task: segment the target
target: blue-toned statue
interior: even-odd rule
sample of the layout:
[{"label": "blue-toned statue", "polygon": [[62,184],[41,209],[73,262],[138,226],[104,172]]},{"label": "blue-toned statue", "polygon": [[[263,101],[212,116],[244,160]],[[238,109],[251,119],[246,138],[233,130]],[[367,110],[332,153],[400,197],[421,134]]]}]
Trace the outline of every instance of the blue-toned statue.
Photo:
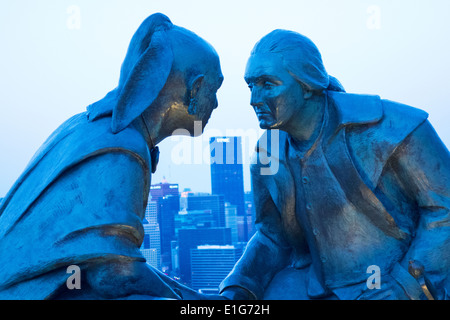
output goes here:
[{"label": "blue-toned statue", "polygon": [[[156,168],[158,157],[157,143],[181,128],[193,135],[195,121],[201,121],[204,127],[217,104],[216,93],[223,80],[218,55],[210,44],[186,29],[173,25],[167,17],[161,14],[153,14],[143,22],[133,37],[121,68],[119,85],[99,101],[89,106],[86,112],[75,115],[60,126],[40,148],[2,202],[0,208],[0,299],[116,299],[197,298],[197,292],[180,285],[148,265],[139,250],[143,237],[143,220],[149,192],[151,174]],[[68,271],[80,271],[79,290],[68,285]]]},{"label": "blue-toned statue", "polygon": [[450,299],[450,154],[427,119],[427,112],[374,96],[346,93],[338,81],[327,74],[317,47],[307,38],[295,32],[283,30],[275,30],[264,37],[255,45],[247,64],[245,79],[251,91],[251,104],[258,118],[260,127],[267,130],[258,143],[251,171],[255,205],[257,232],[250,241],[243,256],[221,285],[221,295],[235,299]]}]

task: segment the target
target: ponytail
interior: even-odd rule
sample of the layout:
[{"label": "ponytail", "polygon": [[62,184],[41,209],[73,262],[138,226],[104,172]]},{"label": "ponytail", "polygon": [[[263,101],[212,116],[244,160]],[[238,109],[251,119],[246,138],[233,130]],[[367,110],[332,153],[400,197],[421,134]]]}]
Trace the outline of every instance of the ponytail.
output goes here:
[{"label": "ponytail", "polygon": [[345,92],[345,90],[343,86],[340,82],[339,80],[334,77],[329,75],[329,84],[327,88],[328,91]]}]

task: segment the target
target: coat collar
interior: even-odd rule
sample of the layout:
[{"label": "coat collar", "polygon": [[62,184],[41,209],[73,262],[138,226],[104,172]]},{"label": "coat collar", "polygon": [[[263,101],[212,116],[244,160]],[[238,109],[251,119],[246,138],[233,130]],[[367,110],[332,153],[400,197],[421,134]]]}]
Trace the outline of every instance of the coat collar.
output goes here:
[{"label": "coat collar", "polygon": [[[379,96],[375,95],[352,94],[339,92],[327,91],[327,98],[328,108],[333,107],[333,117],[336,124],[334,128],[337,131],[346,126],[376,123],[382,120],[384,114],[381,100]],[[260,139],[256,147],[256,153],[263,152],[268,156],[278,158],[274,160],[284,160],[284,156],[283,151],[288,143],[287,139],[289,135],[285,132],[280,130],[267,130]],[[274,139],[279,142],[279,154],[273,154],[271,148]]]},{"label": "coat collar", "polygon": [[366,124],[379,122],[383,117],[383,110],[380,97],[376,95],[371,95],[353,94],[338,92],[328,91],[329,103],[333,103],[337,112],[338,118],[337,120],[340,127],[355,124]]}]

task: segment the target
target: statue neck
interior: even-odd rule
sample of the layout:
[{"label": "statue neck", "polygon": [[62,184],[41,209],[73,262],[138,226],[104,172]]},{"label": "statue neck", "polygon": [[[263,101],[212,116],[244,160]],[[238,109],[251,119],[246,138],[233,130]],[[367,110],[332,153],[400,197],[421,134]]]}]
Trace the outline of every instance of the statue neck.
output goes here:
[{"label": "statue neck", "polygon": [[314,144],[320,133],[323,123],[326,104],[326,98],[325,94],[320,96],[316,96],[307,102],[291,119],[285,131],[290,134],[298,147],[306,150]]},{"label": "statue neck", "polygon": [[138,131],[142,134],[146,141],[149,148],[150,149],[154,147],[166,137],[161,134],[161,127],[162,121],[156,117],[151,117],[147,111],[146,111],[134,120],[133,124]]}]

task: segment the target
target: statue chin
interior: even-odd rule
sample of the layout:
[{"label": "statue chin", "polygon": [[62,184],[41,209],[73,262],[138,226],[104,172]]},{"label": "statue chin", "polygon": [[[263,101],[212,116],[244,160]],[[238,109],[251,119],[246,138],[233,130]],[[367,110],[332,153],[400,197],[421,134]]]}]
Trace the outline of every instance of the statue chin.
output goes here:
[{"label": "statue chin", "polygon": [[184,127],[186,128],[181,128],[177,129],[172,132],[171,136],[182,136],[197,137],[202,135],[204,130],[205,124],[204,126],[202,121],[194,121],[196,122],[192,125]]},{"label": "statue chin", "polygon": [[278,129],[278,123],[272,119],[267,119],[262,117],[258,119],[259,121],[259,125],[261,129],[267,130],[274,129]]}]

